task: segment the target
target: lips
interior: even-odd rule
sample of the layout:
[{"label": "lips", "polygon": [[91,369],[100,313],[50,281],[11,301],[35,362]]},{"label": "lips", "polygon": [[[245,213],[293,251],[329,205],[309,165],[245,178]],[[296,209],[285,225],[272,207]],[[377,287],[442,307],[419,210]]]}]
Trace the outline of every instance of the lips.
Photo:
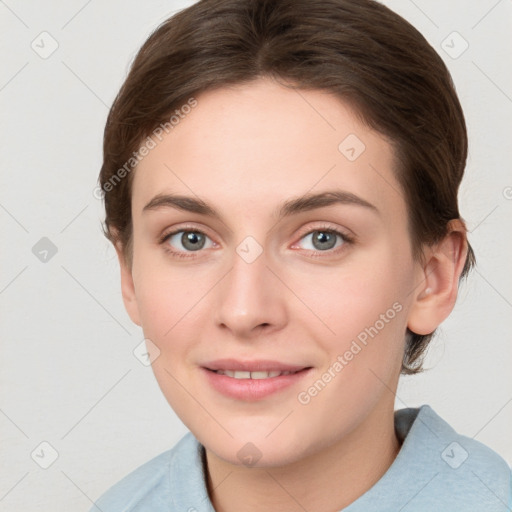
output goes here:
[{"label": "lips", "polygon": [[277,393],[296,384],[306,376],[311,371],[311,366],[293,365],[269,360],[249,361],[242,361],[231,359],[224,359],[205,363],[202,367],[203,374],[213,389],[228,397],[246,401],[256,401]]},{"label": "lips", "polygon": [[283,373],[285,372],[294,373],[309,367],[304,365],[295,365],[268,360],[243,361],[232,359],[222,359],[206,363],[202,365],[206,369],[214,371],[246,372],[254,373],[261,372],[276,372]]},{"label": "lips", "polygon": [[215,373],[237,379],[261,379],[272,378],[277,377],[283,375],[289,375],[297,372],[282,371],[247,371],[225,370],[215,370],[214,369]]}]

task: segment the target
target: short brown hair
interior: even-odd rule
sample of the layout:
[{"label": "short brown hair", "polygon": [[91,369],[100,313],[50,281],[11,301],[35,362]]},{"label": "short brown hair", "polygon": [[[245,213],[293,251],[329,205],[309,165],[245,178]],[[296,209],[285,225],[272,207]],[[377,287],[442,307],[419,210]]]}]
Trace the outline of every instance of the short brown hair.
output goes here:
[{"label": "short brown hair", "polygon": [[[432,245],[445,237],[450,219],[460,219],[457,196],[467,157],[467,136],[464,116],[448,70],[440,57],[417,30],[404,19],[383,5],[373,0],[201,0],[165,21],[151,34],[134,59],[130,71],[111,108],[104,132],[104,159],[99,178],[104,194],[106,214],[104,232],[108,239],[121,246],[130,265],[132,246],[131,189],[133,174],[126,166],[141,143],[159,125],[167,122],[172,112],[202,92],[230,85],[247,83],[261,77],[270,77],[291,88],[324,90],[334,93],[353,107],[363,122],[388,138],[394,147],[397,161],[396,175],[404,194],[409,214],[408,223],[415,260],[421,260],[423,245]],[[421,371],[424,352],[434,333],[420,336],[407,329],[407,340],[401,373],[412,374]],[[461,277],[465,277],[476,260],[470,244]],[[123,178],[113,182],[124,167]]]}]

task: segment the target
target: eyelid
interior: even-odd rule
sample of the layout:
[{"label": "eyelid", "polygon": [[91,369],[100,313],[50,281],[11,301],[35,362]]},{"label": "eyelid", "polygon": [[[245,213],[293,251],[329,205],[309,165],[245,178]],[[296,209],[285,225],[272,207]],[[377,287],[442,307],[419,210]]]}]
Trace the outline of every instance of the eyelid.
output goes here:
[{"label": "eyelid", "polygon": [[[309,258],[318,259],[326,259],[340,257],[358,241],[352,231],[325,223],[321,225],[307,228],[301,231],[297,241],[290,248],[306,252]],[[336,236],[341,238],[342,242],[340,246],[323,251],[322,250],[302,249],[298,245],[303,238],[310,235],[315,232],[328,232],[332,233]],[[350,231],[350,234],[346,232]]]},{"label": "eyelid", "polygon": [[197,227],[196,225],[186,224],[183,225],[179,225],[164,231],[158,238],[158,242],[161,243],[165,242],[169,237],[182,231],[186,231],[197,232],[209,237],[217,246],[217,243],[213,239],[213,237],[209,234],[207,229],[202,227]]},{"label": "eyelid", "polygon": [[332,224],[324,222],[312,227],[311,226],[301,229],[298,236],[300,240],[305,236],[312,233],[316,231],[327,231],[334,232],[341,235],[346,241],[355,241],[356,237],[354,233],[346,228],[342,228]]},{"label": "eyelid", "polygon": [[209,238],[212,241],[213,247],[218,245],[208,233],[206,229],[195,227],[197,226],[186,225],[182,225],[164,231],[164,233],[158,238],[158,244],[163,246],[164,251],[173,258],[187,260],[193,260],[197,257],[195,254],[196,252],[200,253],[205,251],[204,250],[192,251],[185,251],[173,249],[170,245],[166,243],[171,237],[181,232],[194,232],[199,233]]}]

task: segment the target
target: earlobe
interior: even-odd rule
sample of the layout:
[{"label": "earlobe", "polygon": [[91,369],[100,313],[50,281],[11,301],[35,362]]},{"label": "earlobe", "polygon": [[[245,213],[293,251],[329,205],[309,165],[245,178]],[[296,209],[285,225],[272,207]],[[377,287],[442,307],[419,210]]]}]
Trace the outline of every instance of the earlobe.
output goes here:
[{"label": "earlobe", "polygon": [[426,263],[419,271],[418,284],[415,289],[415,296],[409,312],[408,327],[412,332],[421,335],[429,335],[446,319],[453,309],[457,297],[459,278],[464,266],[468,250],[465,227],[461,220],[455,219],[449,222],[448,234],[436,245],[427,249],[426,254]]},{"label": "earlobe", "polygon": [[131,266],[127,262],[122,249],[118,244],[114,245],[117,254],[120,266],[121,286],[123,300],[125,308],[132,321],[137,325],[141,326],[140,317],[133,278]]}]

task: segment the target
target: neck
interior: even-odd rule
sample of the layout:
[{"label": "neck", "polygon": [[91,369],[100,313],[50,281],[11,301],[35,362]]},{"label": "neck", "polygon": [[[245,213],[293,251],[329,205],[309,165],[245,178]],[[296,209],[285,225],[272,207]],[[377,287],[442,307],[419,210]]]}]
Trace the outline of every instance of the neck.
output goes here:
[{"label": "neck", "polygon": [[318,512],[332,512],[346,507],[367,491],[382,477],[394,460],[400,449],[400,444],[395,434],[393,404],[388,403],[385,407],[375,408],[361,424],[348,435],[312,455],[284,466],[265,468],[239,466],[228,463],[206,449],[206,460],[208,468],[208,491],[216,512],[250,512],[258,510],[289,512],[300,510],[314,510]]}]

